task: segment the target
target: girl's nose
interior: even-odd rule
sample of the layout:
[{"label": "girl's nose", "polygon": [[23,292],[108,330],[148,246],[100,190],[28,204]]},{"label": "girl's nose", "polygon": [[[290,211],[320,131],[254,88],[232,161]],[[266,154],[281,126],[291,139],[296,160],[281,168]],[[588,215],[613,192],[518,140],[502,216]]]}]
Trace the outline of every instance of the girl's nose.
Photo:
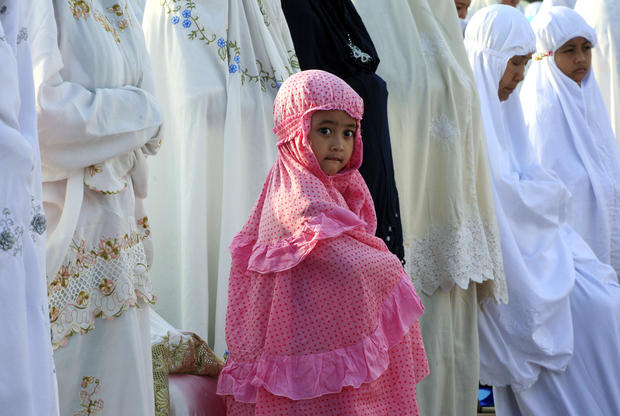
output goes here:
[{"label": "girl's nose", "polygon": [[344,149],[344,142],[342,139],[338,138],[333,141],[331,145],[333,151],[334,150],[340,150]]},{"label": "girl's nose", "polygon": [[585,54],[582,52],[578,52],[575,59],[575,62],[579,62],[578,63],[586,61],[585,60]]}]

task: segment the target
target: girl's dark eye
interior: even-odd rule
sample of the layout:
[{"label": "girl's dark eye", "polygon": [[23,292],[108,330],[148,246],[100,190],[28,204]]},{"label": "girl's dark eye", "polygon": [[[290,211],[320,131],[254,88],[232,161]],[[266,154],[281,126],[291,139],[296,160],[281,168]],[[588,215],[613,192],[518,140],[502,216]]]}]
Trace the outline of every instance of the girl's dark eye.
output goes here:
[{"label": "girl's dark eye", "polygon": [[354,137],[354,131],[350,130],[348,130],[344,132],[345,137]]},{"label": "girl's dark eye", "polygon": [[329,135],[331,133],[331,129],[326,127],[324,127],[319,129],[319,132],[324,135]]}]

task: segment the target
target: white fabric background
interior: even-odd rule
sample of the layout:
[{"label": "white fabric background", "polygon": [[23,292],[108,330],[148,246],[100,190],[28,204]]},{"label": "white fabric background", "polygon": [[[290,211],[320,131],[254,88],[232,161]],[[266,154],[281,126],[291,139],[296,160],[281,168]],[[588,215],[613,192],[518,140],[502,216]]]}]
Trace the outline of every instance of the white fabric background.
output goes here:
[{"label": "white fabric background", "polygon": [[[293,45],[278,0],[260,1],[251,0],[217,1],[196,1],[190,28],[183,28],[185,1],[147,2],[143,24],[155,71],[158,96],[163,107],[166,120],[163,133],[170,139],[151,166],[151,192],[147,202],[156,239],[154,243],[158,258],[152,269],[154,289],[160,295],[156,310],[174,326],[195,332],[212,344],[216,353],[223,354],[225,350],[224,328],[230,261],[228,247],[233,237],[245,223],[276,154],[272,109],[277,86],[271,79],[262,84],[245,77],[243,83],[238,70],[230,72],[230,65],[239,65],[250,74],[258,74],[261,68],[281,81],[297,68],[292,67]],[[187,37],[198,25],[202,27],[213,43]],[[234,61],[235,50],[230,44],[221,48],[217,44],[219,38],[235,43],[239,48],[240,64]],[[175,14],[180,20],[177,24],[171,23]]]}]

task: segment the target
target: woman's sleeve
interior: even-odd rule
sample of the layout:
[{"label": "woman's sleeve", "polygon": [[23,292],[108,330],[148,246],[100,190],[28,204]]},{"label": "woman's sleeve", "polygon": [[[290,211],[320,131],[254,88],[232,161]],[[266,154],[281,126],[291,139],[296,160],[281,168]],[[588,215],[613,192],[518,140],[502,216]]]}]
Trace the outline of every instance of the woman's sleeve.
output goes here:
[{"label": "woman's sleeve", "polygon": [[[141,147],[158,134],[162,119],[162,112],[154,96],[143,89],[129,85],[116,88],[103,88],[89,89],[76,83],[63,80],[61,72],[65,65],[57,43],[57,29],[53,10],[49,1],[50,6],[32,12],[29,20],[35,84],[41,152],[44,165],[69,170],[83,168],[99,163]],[[83,70],[77,62],[71,62],[71,71]]]}]

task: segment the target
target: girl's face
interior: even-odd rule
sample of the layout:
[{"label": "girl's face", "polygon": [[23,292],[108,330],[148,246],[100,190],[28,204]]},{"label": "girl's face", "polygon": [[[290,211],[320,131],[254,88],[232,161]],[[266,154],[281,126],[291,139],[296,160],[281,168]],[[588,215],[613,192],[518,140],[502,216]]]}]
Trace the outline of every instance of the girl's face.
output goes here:
[{"label": "girl's face", "polygon": [[467,16],[468,9],[471,3],[471,0],[455,0],[455,3],[457,11],[458,17],[464,20]]},{"label": "girl's face", "polygon": [[345,112],[338,110],[330,110],[328,111],[317,111],[312,115],[311,124],[311,129],[309,135],[309,142],[321,168],[328,175],[333,175],[339,172],[346,166],[350,159],[354,149],[354,144],[357,127],[357,121]]},{"label": "girl's face", "polygon": [[524,79],[525,67],[527,63],[531,58],[532,54],[531,53],[527,55],[519,55],[513,56],[508,62],[504,74],[499,82],[498,95],[500,101],[504,101],[508,99],[510,95],[516,88],[519,83]]},{"label": "girl's face", "polygon": [[564,74],[580,85],[582,81],[590,69],[591,63],[591,55],[592,43],[583,37],[577,37],[568,41],[557,50],[554,54],[555,63]]}]

